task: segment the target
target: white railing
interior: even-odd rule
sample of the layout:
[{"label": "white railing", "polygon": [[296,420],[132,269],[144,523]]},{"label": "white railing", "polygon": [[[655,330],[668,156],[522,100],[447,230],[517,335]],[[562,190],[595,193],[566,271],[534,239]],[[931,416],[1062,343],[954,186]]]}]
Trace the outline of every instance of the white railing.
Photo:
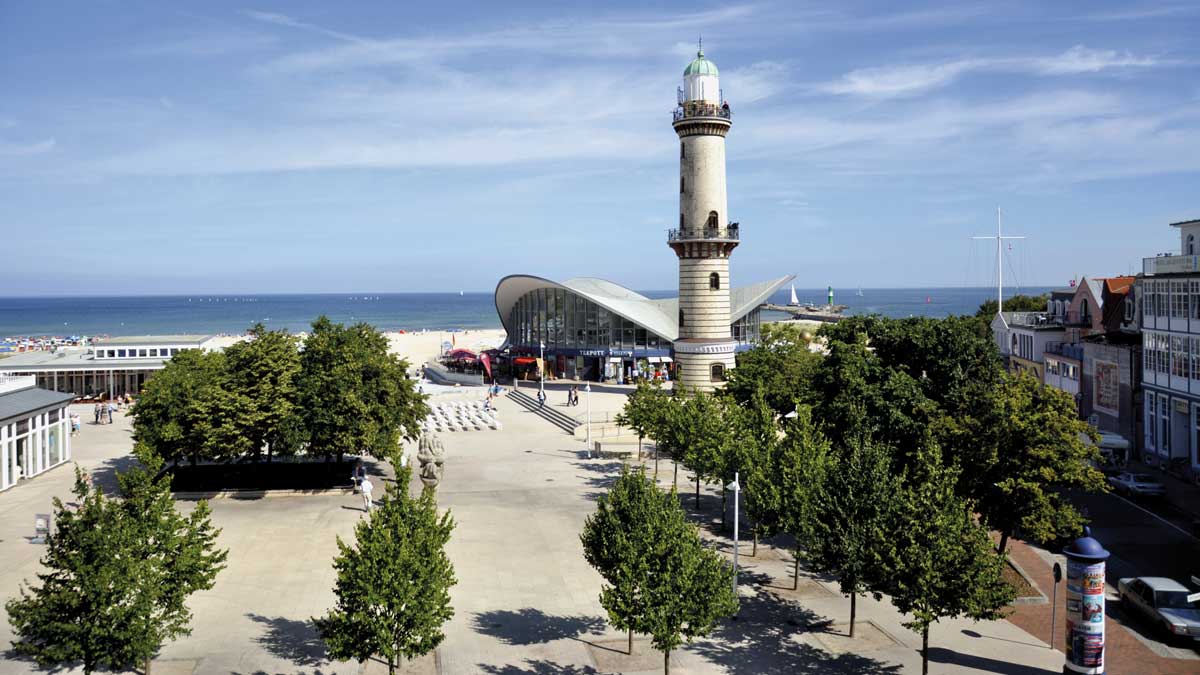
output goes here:
[{"label": "white railing", "polygon": [[36,386],[36,376],[32,375],[8,375],[0,374],[0,394],[6,393]]}]

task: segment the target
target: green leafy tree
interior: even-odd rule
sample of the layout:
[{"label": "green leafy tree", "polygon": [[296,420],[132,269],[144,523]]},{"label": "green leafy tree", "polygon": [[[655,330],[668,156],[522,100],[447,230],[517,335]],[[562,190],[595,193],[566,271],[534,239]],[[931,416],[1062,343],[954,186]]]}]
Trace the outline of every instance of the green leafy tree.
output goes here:
[{"label": "green leafy tree", "polygon": [[74,489],[76,508],[66,508],[58,498],[54,500],[55,529],[49,536],[39,586],[24,588],[5,605],[17,639],[13,643],[14,652],[32,658],[43,667],[81,663],[87,674],[101,668],[123,670],[141,665],[145,674],[151,673],[151,660],[166,641],[188,634],[191,615],[184,602],[194,592],[211,588],[228,554],[216,547],[217,530],[212,527],[207,503],[202,501],[186,518],[175,510],[167,477],[156,478],[162,461],[141,446],[136,453],[147,464],[120,474],[121,499],[109,499],[91,487],[78,469]]},{"label": "green leafy tree", "polygon": [[1002,617],[1001,609],[1013,600],[1014,590],[1000,577],[1007,556],[995,555],[987,530],[976,522],[968,501],[956,494],[954,470],[943,467],[936,446],[929,446],[917,454],[922,464],[906,475],[890,533],[892,545],[881,569],[887,572],[882,584],[897,609],[913,618],[904,625],[922,635],[922,674],[928,673],[929,626],[943,618],[967,617],[977,620],[990,620]]},{"label": "green leafy tree", "polygon": [[645,616],[646,606],[644,582],[651,573],[651,554],[658,531],[656,520],[664,503],[654,482],[645,476],[642,469],[633,470],[623,467],[621,474],[605,494],[599,498],[596,512],[586,518],[581,537],[585,558],[606,582],[599,598],[613,626],[628,633],[628,652],[632,654],[633,632],[648,632]]},{"label": "green leafy tree", "polygon": [[864,438],[828,465],[823,489],[813,522],[813,534],[808,539],[807,558],[814,571],[836,576],[842,593],[851,597],[849,636],[854,637],[856,614],[856,600],[860,594],[872,592],[878,601],[881,597],[880,571],[885,567],[892,535],[891,528],[896,516],[901,489],[900,478],[892,472],[890,453],[887,449]]},{"label": "green leafy tree", "polygon": [[778,486],[779,496],[779,529],[793,536],[797,547],[793,552],[793,590],[798,589],[800,559],[808,550],[817,546],[827,473],[830,469],[831,446],[818,427],[809,407],[801,405],[785,426],[785,434],[768,469],[767,480]]},{"label": "green leafy tree", "polygon": [[328,455],[335,453],[340,461],[344,453],[361,451],[381,459],[389,458],[396,453],[401,437],[412,440],[419,434],[421,422],[429,412],[423,396],[416,391],[415,384],[407,375],[408,363],[389,353],[387,338],[370,326],[362,323],[347,327],[321,316],[313,325],[302,352],[298,386],[306,439],[312,451]]},{"label": "green leafy tree", "polygon": [[267,461],[280,450],[294,451],[296,419],[297,381],[300,369],[300,355],[297,338],[284,330],[269,331],[260,323],[250,328],[249,339],[229,346],[225,352],[231,388],[245,396],[244,402],[249,412],[249,425],[242,430],[257,461],[263,447],[268,448]]},{"label": "green leafy tree", "polygon": [[412,498],[406,489],[412,475],[409,469],[395,466],[397,479],[369,515],[357,524],[355,546],[351,547],[338,538],[339,555],[335,559],[337,605],[323,617],[313,621],[331,656],[337,659],[355,659],[360,663],[378,654],[388,662],[389,673],[394,673],[404,658],[418,657],[436,648],[444,639],[442,627],[453,615],[448,589],[456,583],[453,567],[444,549],[454,525],[449,512],[439,517],[432,490],[425,490],[419,498]]},{"label": "green leafy tree", "polygon": [[738,444],[741,450],[735,457],[744,485],[742,492],[746,514],[751,524],[753,546],[751,555],[756,557],[759,538],[772,536],[782,531],[785,523],[783,511],[783,497],[778,475],[782,468],[778,466],[782,433],[775,411],[767,405],[763,393],[756,393],[742,417],[742,442]]},{"label": "green leafy tree", "polygon": [[193,464],[200,459],[206,442],[212,442],[210,409],[223,410],[223,406],[212,400],[220,398],[218,392],[224,391],[226,372],[225,355],[220,352],[206,352],[199,350],[185,350],[172,357],[158,373],[147,381],[134,410],[133,432],[135,440],[148,448],[165,461],[174,463],[189,457]]},{"label": "green leafy tree", "polygon": [[763,325],[760,340],[754,347],[737,355],[737,367],[730,372],[725,391],[742,405],[752,404],[756,394],[760,395],[777,414],[784,415],[794,410],[797,401],[809,402],[813,399],[812,380],[822,356],[808,348],[812,339],[797,324],[776,323]]},{"label": "green leafy tree", "polygon": [[[639,462],[642,454],[642,442],[644,438],[651,435],[660,423],[665,407],[670,404],[669,395],[663,390],[660,382],[656,381],[648,382],[641,380],[634,391],[629,394],[624,407],[615,420],[617,424],[637,432],[639,440],[638,455]],[[657,476],[658,451],[656,447],[655,458],[655,475]]]},{"label": "green leafy tree", "polygon": [[712,483],[722,483],[728,477],[732,477],[730,455],[738,438],[738,429],[736,407],[730,399],[703,392],[697,392],[684,400],[675,420],[674,432],[686,466],[694,472],[696,482],[695,505],[699,508],[701,482]]},{"label": "green leafy tree", "polygon": [[[1004,300],[1004,311],[1023,312],[1034,312],[1045,311],[1048,305],[1049,295],[1045,294],[1037,296],[1022,295],[1018,294]],[[998,312],[998,303],[996,299],[989,299],[981,304],[974,317],[991,320]]]},{"label": "green leafy tree", "polygon": [[1083,440],[1094,435],[1089,425],[1078,418],[1074,401],[1069,394],[1043,385],[1027,373],[1012,375],[1005,374],[1000,384],[987,399],[988,409],[986,413],[957,427],[953,433],[962,449],[964,470],[959,479],[959,493],[976,501],[976,507],[985,523],[1000,533],[999,551],[1003,552],[1011,535],[1018,531],[1033,541],[1046,542],[1079,534],[1085,522],[1083,517],[1063,494],[1071,490],[1102,492],[1107,490],[1103,474],[1093,465],[1100,460],[1099,450]]},{"label": "green leafy tree", "polygon": [[670,675],[670,652],[684,642],[709,634],[720,618],[734,614],[737,610],[738,602],[732,586],[733,570],[721,555],[703,545],[696,527],[688,521],[676,493],[659,493],[660,505],[655,509],[653,546],[649,552],[648,573],[644,579],[645,625],[653,646],[664,654],[664,673]]}]

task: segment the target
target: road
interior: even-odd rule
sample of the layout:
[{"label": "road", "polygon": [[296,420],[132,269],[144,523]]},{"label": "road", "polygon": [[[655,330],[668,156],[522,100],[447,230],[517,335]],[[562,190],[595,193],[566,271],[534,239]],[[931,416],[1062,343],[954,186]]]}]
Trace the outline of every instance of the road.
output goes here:
[{"label": "road", "polygon": [[[1187,583],[1191,575],[1200,576],[1200,540],[1189,534],[1188,523],[1177,517],[1168,517],[1174,512],[1164,505],[1130,500],[1111,494],[1077,494],[1072,497],[1074,504],[1085,509],[1091,521],[1092,536],[1099,540],[1112,555],[1108,562],[1107,579],[1113,590],[1119,578],[1130,576],[1165,576]],[[1109,614],[1128,627],[1158,654],[1178,658],[1200,658],[1200,650],[1167,646],[1139,619],[1128,621],[1115,602],[1109,606]],[[1149,511],[1161,511],[1162,517]]]}]

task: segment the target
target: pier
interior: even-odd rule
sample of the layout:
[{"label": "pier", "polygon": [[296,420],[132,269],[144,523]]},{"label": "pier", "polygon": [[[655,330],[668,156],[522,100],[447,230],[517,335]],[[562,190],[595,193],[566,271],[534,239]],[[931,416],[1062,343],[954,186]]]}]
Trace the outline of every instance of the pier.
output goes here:
[{"label": "pier", "polygon": [[759,308],[768,310],[787,313],[791,315],[793,319],[826,322],[836,322],[844,319],[843,312],[849,307],[845,305],[781,305],[769,303],[764,303]]}]

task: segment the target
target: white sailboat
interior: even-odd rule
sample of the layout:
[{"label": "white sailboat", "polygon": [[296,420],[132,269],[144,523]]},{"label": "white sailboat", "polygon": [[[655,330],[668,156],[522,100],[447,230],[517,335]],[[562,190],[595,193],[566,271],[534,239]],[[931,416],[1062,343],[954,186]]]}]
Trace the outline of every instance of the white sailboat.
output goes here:
[{"label": "white sailboat", "polygon": [[862,290],[861,287],[859,287],[856,294],[859,297],[863,297],[863,295],[864,295]]},{"label": "white sailboat", "polygon": [[798,298],[795,291],[794,284],[792,284],[790,291],[790,298],[789,305],[796,306],[800,305]]}]

